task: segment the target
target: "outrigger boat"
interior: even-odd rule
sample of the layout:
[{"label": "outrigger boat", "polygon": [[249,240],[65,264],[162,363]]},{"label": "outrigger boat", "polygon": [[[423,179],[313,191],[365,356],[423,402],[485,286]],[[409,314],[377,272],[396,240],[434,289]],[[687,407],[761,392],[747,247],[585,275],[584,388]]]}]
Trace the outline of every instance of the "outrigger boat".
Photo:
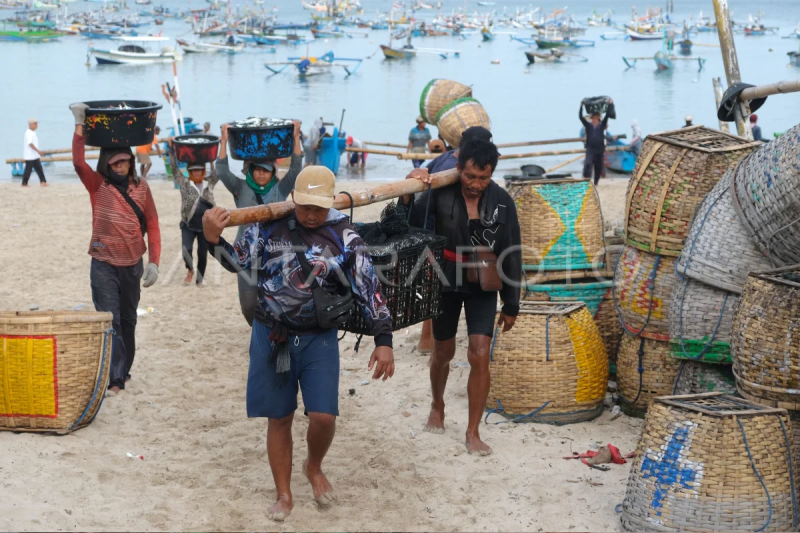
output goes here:
[{"label": "outrigger boat", "polygon": [[790,65],[800,67],[800,49],[796,52],[792,51],[787,53],[790,59]]},{"label": "outrigger boat", "polygon": [[658,40],[662,39],[662,34],[659,32],[643,32],[637,31],[626,27],[626,32],[630,40],[637,41]]},{"label": "outrigger boat", "polygon": [[628,67],[629,68],[634,68],[638,60],[654,60],[659,71],[670,70],[673,66],[673,61],[680,60],[686,60],[697,61],[701,71],[705,63],[706,59],[701,57],[690,57],[670,55],[659,50],[653,57],[623,57],[623,60]]},{"label": "outrigger boat", "polygon": [[417,53],[431,53],[436,54],[446,60],[451,52],[456,57],[460,57],[460,50],[420,48],[415,48],[411,43],[411,39],[413,32],[413,27],[407,32],[406,39],[406,44],[401,48],[392,48],[392,38],[391,34],[389,45],[379,45],[386,59],[410,59],[416,57]]},{"label": "outrigger boat", "polygon": [[566,53],[559,49],[552,49],[547,53],[543,53],[530,51],[526,51],[525,54],[529,64],[540,63],[540,62],[551,63],[576,62],[587,62],[589,58],[576,54],[572,54]]},{"label": "outrigger boat", "polygon": [[[323,55],[318,57],[291,57],[285,62],[279,62],[265,63],[265,67],[274,74],[278,74],[290,65],[296,67],[297,73],[300,77],[305,77],[333,72],[333,68],[343,68],[348,77],[357,71],[361,64],[362,59],[358,58],[341,58],[335,57],[332,50]],[[350,62],[355,64],[340,63],[338,62]],[[272,68],[279,66],[281,68]]]},{"label": "outrigger boat", "polygon": [[4,22],[3,29],[0,29],[0,41],[14,41],[37,42],[46,42],[59,39],[65,33],[57,31],[45,28],[27,27],[18,27],[12,30],[6,29],[6,25]]},{"label": "outrigger boat", "polygon": [[233,44],[228,42],[218,43],[193,42],[177,39],[176,40],[185,53],[212,53],[234,54],[242,52],[245,46],[243,42]]},{"label": "outrigger boat", "polygon": [[106,50],[90,47],[87,52],[87,56],[94,56],[98,64],[141,64],[170,63],[177,60],[182,60],[183,56],[175,51],[172,47],[163,47],[160,52],[152,52],[147,50],[142,46],[132,43],[143,43],[141,44],[170,41],[167,37],[157,36],[120,37],[115,39],[124,43],[115,50]]}]

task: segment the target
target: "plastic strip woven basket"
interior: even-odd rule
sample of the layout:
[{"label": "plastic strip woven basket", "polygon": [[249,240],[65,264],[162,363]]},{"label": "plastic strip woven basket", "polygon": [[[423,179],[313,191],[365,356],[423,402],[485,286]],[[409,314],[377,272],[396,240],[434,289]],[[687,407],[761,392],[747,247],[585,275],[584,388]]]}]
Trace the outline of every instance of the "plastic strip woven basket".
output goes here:
[{"label": "plastic strip woven basket", "polygon": [[523,302],[515,326],[511,331],[504,333],[497,331],[493,340],[490,365],[491,387],[487,403],[489,409],[502,409],[502,413],[519,421],[564,424],[589,420],[601,415],[608,382],[608,358],[599,332],[586,306],[579,302]]},{"label": "plastic strip woven basket", "polygon": [[645,140],[628,186],[626,210],[626,234],[629,244],[646,251],[677,258],[683,247],[693,215],[703,198],[722,177],[725,171],[734,167],[739,160],[750,153],[759,143],[700,126],[649,135]]},{"label": "plastic strip woven basket", "polygon": [[38,311],[34,312],[0,312],[0,430],[49,432],[66,433],[84,427],[90,423],[99,410],[108,383],[113,335],[111,313],[67,311]]},{"label": "plastic strip woven basket", "polygon": [[733,365],[739,391],[764,400],[779,401],[789,404],[800,404],[800,264],[788,267],[752,274],[748,277],[734,321],[731,345]]},{"label": "plastic strip woven basket", "polygon": [[796,531],[798,524],[797,498],[798,474],[792,459],[793,437],[789,416],[786,410],[766,407],[753,402],[720,393],[655,398],[647,414],[642,434],[630,472],[621,517],[622,528],[626,531]]}]

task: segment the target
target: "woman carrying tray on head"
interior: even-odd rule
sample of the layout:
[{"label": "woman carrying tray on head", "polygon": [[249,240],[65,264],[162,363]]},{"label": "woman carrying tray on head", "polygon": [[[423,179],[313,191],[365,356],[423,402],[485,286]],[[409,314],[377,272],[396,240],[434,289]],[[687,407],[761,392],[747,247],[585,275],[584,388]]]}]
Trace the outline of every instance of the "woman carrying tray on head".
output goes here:
[{"label": "woman carrying tray on head", "polygon": [[[141,279],[145,288],[157,282],[161,247],[160,231],[157,211],[147,181],[136,177],[134,159],[130,148],[101,148],[96,172],[85,163],[85,140],[84,129],[87,104],[74,104],[70,107],[75,119],[75,128],[72,146],[73,165],[83,184],[89,193],[92,207],[92,232],[89,253],[92,257],[90,272],[92,299],[97,311],[112,312],[113,318],[112,325],[116,333],[113,343],[108,396],[113,396],[125,388],[125,382],[129,379],[135,353],[135,334]],[[144,268],[142,259],[146,249],[149,253],[149,262]],[[147,247],[143,239],[147,233]]]},{"label": "woman carrying tray on head", "polygon": [[[220,149],[216,167],[220,180],[234,197],[236,208],[252,207],[258,205],[285,201],[293,189],[298,175],[302,169],[303,164],[302,147],[300,140],[300,121],[294,121],[294,147],[288,172],[282,179],[278,180],[276,161],[256,160],[245,160],[243,168],[245,180],[240,179],[230,171],[227,155],[228,129],[229,125],[224,123],[221,127]],[[243,272],[238,275],[238,287],[241,310],[249,325],[253,324],[258,296],[255,272]],[[242,238],[245,231],[249,226],[245,225],[238,227],[237,240]]]},{"label": "woman carrying tray on head", "polygon": [[258,265],[258,305],[252,329],[246,399],[248,417],[268,417],[267,450],[277,494],[276,502],[269,512],[269,517],[280,522],[290,514],[293,505],[290,484],[292,469],[292,423],[297,406],[298,383],[309,418],[307,458],[301,469],[312,485],[314,497],[321,506],[330,505],[335,499],[332,486],[322,472],[321,464],[333,440],[338,413],[339,355],[337,328],[350,317],[350,312],[362,312],[372,329],[376,346],[370,358],[369,369],[375,368],[372,378],[385,380],[394,374],[391,317],[369,254],[363,241],[350,224],[347,216],[332,208],[336,178],[328,168],[310,165],[300,173],[292,197],[296,205],[295,214],[287,218],[253,225],[232,246],[220,236],[230,219],[228,211],[217,207],[206,212],[203,221],[205,237],[222,266],[233,273]]},{"label": "woman carrying tray on head", "polygon": [[[521,242],[520,229],[514,202],[506,191],[490,179],[500,157],[494,144],[483,138],[473,138],[459,145],[457,166],[459,181],[452,185],[423,193],[412,206],[412,224],[423,227],[426,211],[435,218],[435,234],[447,237],[442,268],[445,278],[439,317],[433,319],[434,342],[430,368],[432,395],[431,411],[425,430],[434,433],[444,433],[444,393],[449,372],[449,365],[455,354],[458,323],[463,306],[465,312],[469,341],[467,353],[470,371],[467,387],[469,406],[466,446],[470,454],[490,455],[492,449],[480,439],[479,427],[490,387],[489,364],[491,343],[496,327],[502,326],[504,332],[512,328],[518,315],[522,272]],[[407,178],[431,183],[427,169],[415,169]],[[498,291],[503,304],[499,319],[495,321]],[[413,200],[411,195],[402,198],[402,205],[409,205]]]},{"label": "woman carrying tray on head", "polygon": [[[180,189],[182,203],[180,228],[182,237],[182,252],[188,274],[184,280],[185,285],[191,283],[194,273],[192,255],[194,240],[197,239],[197,256],[198,254],[196,285],[202,288],[207,262],[207,245],[202,233],[202,216],[205,211],[215,205],[213,189],[218,180],[218,176],[212,163],[210,175],[206,176],[204,163],[190,163],[187,168],[189,176],[187,180],[178,166],[172,137],[168,137],[169,159],[172,174]],[[204,185],[204,179],[209,182]]]}]

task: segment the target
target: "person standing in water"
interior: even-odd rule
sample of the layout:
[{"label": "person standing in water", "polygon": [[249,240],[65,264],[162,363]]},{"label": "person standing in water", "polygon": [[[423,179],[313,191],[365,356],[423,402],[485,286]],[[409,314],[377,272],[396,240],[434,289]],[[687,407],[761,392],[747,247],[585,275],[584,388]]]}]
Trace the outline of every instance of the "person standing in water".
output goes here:
[{"label": "person standing in water", "polygon": [[[288,172],[281,180],[277,179],[277,165],[275,160],[246,160],[243,167],[244,181],[231,173],[227,156],[228,124],[222,124],[221,129],[220,148],[216,168],[219,179],[234,197],[236,208],[242,208],[285,201],[293,189],[298,175],[302,169],[303,157],[300,139],[300,121],[294,121],[294,147]],[[257,270],[239,272],[238,281],[239,298],[242,314],[252,327],[255,314],[258,290],[256,280]],[[237,240],[241,238],[248,226],[239,226]]]}]

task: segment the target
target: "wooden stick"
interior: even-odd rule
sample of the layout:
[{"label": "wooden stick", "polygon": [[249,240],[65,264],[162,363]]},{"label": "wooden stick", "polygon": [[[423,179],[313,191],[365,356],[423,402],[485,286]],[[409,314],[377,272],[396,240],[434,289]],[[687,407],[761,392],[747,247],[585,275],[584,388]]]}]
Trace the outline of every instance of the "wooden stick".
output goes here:
[{"label": "wooden stick", "polygon": [[403,148],[403,149],[407,148],[407,145],[389,143],[375,142],[364,141],[366,145],[377,146],[381,146],[399,148]]},{"label": "wooden stick", "polygon": [[[349,191],[353,199],[353,206],[358,207],[384,201],[406,195],[419,193],[427,190],[428,186],[418,179],[409,179],[379,185],[354,191]],[[290,201],[285,201],[231,210],[228,227],[280,219],[290,215],[294,210],[294,203]],[[432,181],[431,188],[436,189],[450,185],[458,181],[459,175],[457,169],[431,174]],[[337,209],[350,209],[351,201],[347,195],[339,193],[334,198],[333,207]]]},{"label": "wooden stick", "polygon": [[562,163],[555,166],[551,168],[546,170],[545,173],[546,174],[550,173],[561,168],[577,161],[585,157],[585,154],[581,154],[581,155]]},{"label": "wooden stick", "polygon": [[800,80],[791,80],[789,81],[783,81],[771,84],[748,88],[743,91],[740,95],[740,100],[750,100],[765,97],[770,95],[791,93],[800,91]]},{"label": "wooden stick", "polygon": [[[41,163],[50,162],[69,162],[73,160],[71,155],[56,155],[54,156],[44,157],[40,158]],[[25,163],[25,160],[21,158],[12,158],[4,160],[7,164],[18,163]],[[99,153],[89,153],[84,156],[84,160],[94,160],[99,159]],[[148,154],[152,156],[158,155],[156,151],[152,151]]]},{"label": "wooden stick", "polygon": [[365,148],[354,148],[349,146],[345,148],[345,151],[350,152],[365,153],[369,154],[386,155],[396,156],[399,158],[400,155],[405,154],[405,152],[390,151],[384,150]]},{"label": "wooden stick", "polygon": [[[514,159],[534,157],[552,156],[554,155],[585,154],[586,150],[584,147],[579,149],[547,151],[516,154],[506,154],[499,157],[500,160]],[[397,156],[398,158],[403,160],[418,159],[433,159],[442,154],[422,154],[404,153]],[[606,151],[619,151],[627,149],[627,147],[621,146],[612,146],[606,148]]]},{"label": "wooden stick", "polygon": [[[547,140],[510,143],[502,143],[496,145],[498,149],[528,146],[534,146],[552,144],[556,144],[578,142],[583,142],[585,139],[581,137],[577,138],[570,138]],[[626,133],[618,136],[616,138],[627,138]]]},{"label": "wooden stick", "polygon": [[[64,148],[62,149],[41,150],[43,155],[64,154],[71,154],[73,148]],[[85,149],[86,152],[99,150],[102,149],[98,147],[86,146]],[[169,138],[165,137],[157,140],[159,143],[166,142]]]}]

